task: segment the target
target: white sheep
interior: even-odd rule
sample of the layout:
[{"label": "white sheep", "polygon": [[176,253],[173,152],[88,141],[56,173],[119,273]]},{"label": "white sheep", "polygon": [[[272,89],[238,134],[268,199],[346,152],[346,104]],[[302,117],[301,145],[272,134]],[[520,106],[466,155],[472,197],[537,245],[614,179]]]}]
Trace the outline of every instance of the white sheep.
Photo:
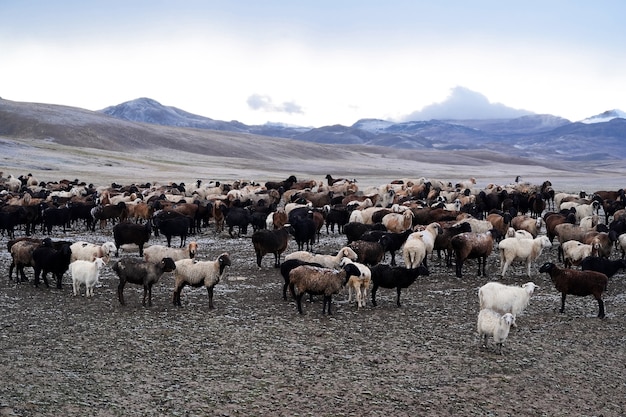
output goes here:
[{"label": "white sheep", "polygon": [[383,224],[389,232],[400,233],[405,231],[411,228],[414,215],[412,211],[407,209],[402,212],[393,212],[385,215],[382,219]]},{"label": "white sheep", "polygon": [[357,253],[352,248],[345,246],[336,255],[314,254],[307,251],[297,251],[290,254],[285,257],[285,261],[292,259],[297,259],[309,263],[316,263],[328,268],[338,268],[343,258],[346,257],[353,261],[357,261],[358,257]]},{"label": "white sheep", "polygon": [[92,261],[96,258],[102,258],[105,263],[109,262],[112,253],[114,253],[117,249],[114,242],[109,241],[99,245],[82,241],[78,241],[70,245],[71,252],[72,252],[70,260],[72,262],[79,260]]},{"label": "white sheep", "polygon": [[545,248],[550,248],[552,245],[550,241],[546,236],[542,235],[532,239],[512,237],[503,239],[498,245],[500,255],[501,271],[501,276],[504,278],[506,271],[513,261],[526,261],[527,275],[531,277],[531,263],[537,259]]},{"label": "white sheep", "polygon": [[510,313],[516,316],[525,310],[529,302],[531,297],[535,290],[541,288],[532,282],[528,282],[519,287],[506,285],[496,282],[488,282],[479,288],[478,294],[480,310],[491,309],[501,314]]},{"label": "white sheep", "polygon": [[475,233],[485,233],[494,228],[490,221],[485,220],[481,220],[474,218],[465,218],[456,224],[464,222],[469,223],[471,227],[471,231]]},{"label": "white sheep", "polygon": [[176,306],[181,306],[180,294],[183,288],[187,285],[194,287],[198,287],[203,286],[207,289],[209,301],[209,309],[213,309],[213,290],[215,285],[219,283],[220,279],[224,276],[226,267],[231,266],[231,261],[228,253],[222,253],[213,261],[197,261],[194,259],[183,259],[175,262],[176,267],[175,272],[175,280],[173,298],[173,304]]},{"label": "white sheep", "polygon": [[580,204],[575,206],[576,213],[575,214],[577,222],[581,222],[584,217],[593,216],[595,211],[597,213],[600,206],[599,202],[594,200],[589,204]]},{"label": "white sheep", "polygon": [[144,259],[149,262],[158,263],[165,257],[169,257],[176,261],[184,259],[193,259],[197,253],[198,245],[196,241],[188,243],[187,247],[179,248],[174,248],[162,245],[152,245],[144,249]]},{"label": "white sheep", "polygon": [[428,255],[432,254],[434,247],[436,237],[444,232],[439,223],[434,222],[428,225],[425,230],[414,232],[409,235],[403,247],[403,259],[407,268],[412,269],[416,268],[423,263],[427,266],[426,260]]},{"label": "white sheep", "polygon": [[516,231],[513,227],[509,227],[505,236],[505,238],[529,239],[534,239],[533,235],[529,232],[525,230],[520,229]]},{"label": "white sheep", "polygon": [[498,354],[502,354],[502,345],[507,338],[510,330],[511,325],[515,326],[515,317],[510,313],[506,313],[502,315],[490,309],[481,309],[478,315],[477,324],[477,330],[479,335],[483,340],[483,345],[486,347],[487,337],[491,336],[497,346],[497,350]]},{"label": "white sheep", "polygon": [[80,285],[84,283],[86,288],[86,297],[92,297],[94,293],[94,288],[98,281],[100,269],[105,265],[105,261],[100,256],[91,261],[83,260],[80,259],[70,263],[69,268],[72,278],[73,286],[73,295],[76,296],[80,294]]},{"label": "white sheep", "polygon": [[585,244],[575,240],[570,240],[563,243],[561,246],[563,253],[563,260],[565,268],[568,268],[574,265],[578,266],[585,257],[592,256],[597,256],[599,248],[599,243],[596,241],[590,244]]},{"label": "white sheep", "polygon": [[353,264],[358,268],[361,273],[359,276],[351,275],[346,286],[348,287],[348,303],[352,303],[352,293],[354,290],[357,306],[357,308],[366,307],[367,291],[371,284],[372,277],[371,276],[371,269],[362,263],[354,262],[345,256],[340,263],[341,267],[349,263]]}]

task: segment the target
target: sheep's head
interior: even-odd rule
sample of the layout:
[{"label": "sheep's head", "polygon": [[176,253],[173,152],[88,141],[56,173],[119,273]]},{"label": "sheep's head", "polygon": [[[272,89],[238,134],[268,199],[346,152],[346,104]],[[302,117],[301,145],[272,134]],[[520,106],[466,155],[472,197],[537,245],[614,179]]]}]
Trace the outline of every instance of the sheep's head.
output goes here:
[{"label": "sheep's head", "polygon": [[556,266],[554,263],[550,262],[546,262],[540,267],[539,272],[542,273],[550,273]]},{"label": "sheep's head", "polygon": [[514,315],[510,313],[507,313],[502,316],[502,319],[508,326],[515,325],[515,317]]},{"label": "sheep's head", "polygon": [[528,282],[524,284],[523,283],[522,288],[524,288],[529,295],[532,295],[534,291],[534,290],[539,289],[541,288],[532,282]]},{"label": "sheep's head", "polygon": [[228,253],[225,252],[220,255],[217,259],[218,265],[219,263],[220,272],[220,276],[222,275],[224,271],[227,266],[230,267],[231,265],[231,260]]},{"label": "sheep's head", "polygon": [[197,252],[198,246],[197,242],[194,241],[194,242],[189,243],[188,247],[189,251],[189,257],[193,259],[195,256]]},{"label": "sheep's head", "polygon": [[161,269],[165,272],[171,272],[173,271],[177,268],[173,259],[169,257],[166,257],[161,260],[160,265]]}]

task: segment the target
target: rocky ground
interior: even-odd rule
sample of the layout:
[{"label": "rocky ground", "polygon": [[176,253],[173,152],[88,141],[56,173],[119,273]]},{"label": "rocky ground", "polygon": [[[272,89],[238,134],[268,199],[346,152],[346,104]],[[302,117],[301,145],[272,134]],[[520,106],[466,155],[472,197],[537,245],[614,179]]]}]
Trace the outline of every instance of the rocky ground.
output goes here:
[{"label": "rocky ground", "polygon": [[[618,416],[626,414],[626,338],[625,334],[626,288],[623,272],[612,278],[605,298],[607,319],[597,319],[597,303],[590,297],[568,297],[565,314],[559,314],[560,297],[545,274],[534,273],[532,280],[541,286],[506,341],[501,357],[491,344],[483,349],[475,331],[478,309],[477,290],[487,279],[476,276],[476,262],[468,262],[462,279],[436,261],[431,262],[431,275],[423,278],[402,294],[402,308],[395,307],[395,291],[380,289],[377,308],[370,305],[359,311],[347,302],[346,293],[333,298],[334,315],[324,317],[320,299],[304,305],[304,315],[298,315],[294,301],[282,301],[282,279],[267,255],[260,270],[256,265],[250,237],[233,238],[207,230],[195,238],[201,246],[200,259],[212,259],[227,250],[234,261],[226,279],[216,286],[215,309],[209,311],[206,290],[185,288],[180,309],[171,304],[173,277],[168,274],[153,289],[153,307],[141,307],[142,289],[130,284],[125,288],[126,306],[120,306],[116,294],[118,280],[109,266],[104,269],[93,299],[72,296],[70,274],[65,275],[62,290],[7,280],[10,255],[1,251],[0,319],[0,416],[53,416],[170,415],[193,416],[269,415],[362,416],[468,415],[487,416]],[[110,230],[92,235],[82,230],[55,237],[101,243],[111,239]],[[344,236],[323,234],[316,251],[327,253],[338,250],[345,242]],[[504,282],[518,284],[528,281],[520,264]],[[488,264],[489,279],[495,279],[499,263],[493,254]],[[542,255],[540,262],[557,257],[555,249]],[[288,251],[296,250],[293,241]]]}]

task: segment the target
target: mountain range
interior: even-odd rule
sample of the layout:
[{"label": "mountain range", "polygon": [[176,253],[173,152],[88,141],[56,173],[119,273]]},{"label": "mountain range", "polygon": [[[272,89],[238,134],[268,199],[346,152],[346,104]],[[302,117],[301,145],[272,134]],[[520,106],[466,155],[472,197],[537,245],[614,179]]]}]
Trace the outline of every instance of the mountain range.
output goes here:
[{"label": "mountain range", "polygon": [[505,119],[439,120],[396,122],[374,119],[363,119],[350,126],[337,125],[314,128],[288,126],[279,124],[247,125],[237,121],[221,121],[189,113],[177,108],[163,105],[150,98],[141,98],[102,109],[101,113],[123,120],[182,128],[204,129],[290,139],[321,144],[378,146],[399,149],[441,151],[487,150],[517,157],[529,158],[588,161],[626,159],[626,114],[618,110],[611,110],[578,122],[573,122],[556,116],[531,114]]}]

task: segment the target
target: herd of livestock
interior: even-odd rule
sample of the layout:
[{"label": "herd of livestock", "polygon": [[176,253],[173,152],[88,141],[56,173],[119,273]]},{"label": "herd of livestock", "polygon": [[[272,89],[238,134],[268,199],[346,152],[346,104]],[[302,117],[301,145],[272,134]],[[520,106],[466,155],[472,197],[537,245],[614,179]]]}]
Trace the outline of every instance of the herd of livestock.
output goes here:
[{"label": "herd of livestock", "polygon": [[[521,261],[530,280],[532,267],[544,250],[558,243],[558,258],[539,266],[539,273],[547,273],[562,296],[561,313],[568,294],[579,296],[593,295],[598,304],[598,318],[606,316],[602,297],[610,277],[626,266],[626,218],[624,190],[599,190],[589,194],[556,192],[549,181],[534,185],[517,178],[509,184],[478,187],[474,178],[456,183],[436,179],[404,178],[374,187],[360,188],[356,180],[327,177],[322,181],[298,181],[294,175],[282,181],[259,183],[253,181],[140,184],[97,186],[76,180],[40,181],[29,174],[17,177],[0,173],[0,230],[8,239],[7,248],[11,256],[9,279],[29,281],[23,268],[33,268],[35,286],[52,275],[60,288],[63,276],[69,269],[75,295],[79,294],[81,284],[86,286],[86,296],[91,296],[101,268],[117,257],[111,266],[119,278],[118,297],[123,306],[125,283],[140,284],[144,289],[143,304],[151,305],[151,288],[165,272],[174,272],[175,284],[172,302],[181,306],[180,292],[187,285],[207,288],[209,307],[213,309],[213,289],[232,262],[226,251],[213,260],[197,260],[197,243],[186,238],[206,233],[235,237],[247,234],[250,227],[257,265],[261,269],[265,255],[273,255],[272,266],[279,268],[284,281],[283,298],[289,289],[301,314],[303,294],[323,295],[323,312],[331,313],[331,296],[346,287],[359,308],[365,306],[368,290],[374,307],[378,288],[397,289],[396,305],[400,306],[401,289],[409,287],[421,275],[429,275],[428,263],[440,260],[461,279],[467,259],[477,261],[477,275],[486,277],[487,258],[499,255],[501,278],[506,276],[512,263]],[[531,281],[518,288],[491,281],[479,290],[480,310],[477,327],[480,336],[491,336],[500,349],[516,316],[527,306],[536,286]],[[346,235],[346,244],[330,254],[314,253],[321,233]],[[93,232],[94,242],[55,240],[51,236],[80,228]],[[113,242],[96,243],[102,230],[112,231]],[[167,245],[150,244],[151,236],[165,235]],[[119,250],[138,251],[139,256],[119,256]],[[289,241],[295,241],[298,250],[288,253]],[[402,266],[396,260],[397,251],[402,255]]]}]

